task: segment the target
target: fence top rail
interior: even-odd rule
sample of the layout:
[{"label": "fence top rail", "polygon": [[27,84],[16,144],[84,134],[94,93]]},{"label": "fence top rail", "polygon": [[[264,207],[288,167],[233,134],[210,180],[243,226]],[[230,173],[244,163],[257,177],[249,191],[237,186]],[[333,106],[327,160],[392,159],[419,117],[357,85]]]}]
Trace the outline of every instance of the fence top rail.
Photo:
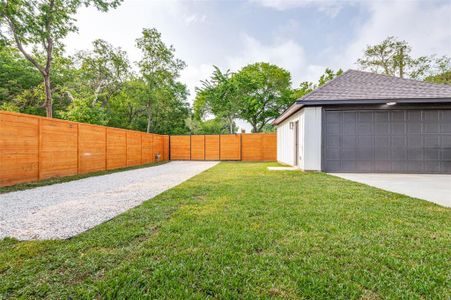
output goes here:
[{"label": "fence top rail", "polygon": [[182,137],[187,136],[185,137],[194,136],[215,136],[234,135],[276,135],[276,132],[272,132],[266,133],[268,132],[261,132],[259,133],[237,133],[229,134],[231,133],[219,134],[171,134],[168,136],[174,136],[178,137],[178,136]]}]

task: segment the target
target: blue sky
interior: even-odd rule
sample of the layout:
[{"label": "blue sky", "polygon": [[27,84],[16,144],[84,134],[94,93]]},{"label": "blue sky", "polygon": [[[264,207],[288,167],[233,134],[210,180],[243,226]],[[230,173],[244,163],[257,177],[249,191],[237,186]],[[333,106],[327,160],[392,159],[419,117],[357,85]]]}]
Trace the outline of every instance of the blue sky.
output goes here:
[{"label": "blue sky", "polygon": [[194,96],[194,87],[211,74],[213,64],[234,71],[247,64],[260,61],[270,62],[285,68],[291,72],[294,87],[304,80],[316,81],[326,67],[347,69],[356,67],[354,63],[361,55],[366,45],[379,42],[391,34],[411,43],[414,55],[427,55],[434,54],[451,56],[451,0],[351,0],[343,1],[321,0],[263,0],[199,1],[177,0],[125,0],[121,7],[107,13],[101,13],[92,8],[81,9],[77,16],[79,32],[68,37],[66,41],[68,52],[90,48],[94,39],[101,38],[127,51],[131,60],[138,60],[141,53],[133,46],[143,27],[156,27],[161,33],[165,42],[175,47],[177,56],[185,61],[188,66],[182,73],[181,79],[191,90],[191,101]]}]

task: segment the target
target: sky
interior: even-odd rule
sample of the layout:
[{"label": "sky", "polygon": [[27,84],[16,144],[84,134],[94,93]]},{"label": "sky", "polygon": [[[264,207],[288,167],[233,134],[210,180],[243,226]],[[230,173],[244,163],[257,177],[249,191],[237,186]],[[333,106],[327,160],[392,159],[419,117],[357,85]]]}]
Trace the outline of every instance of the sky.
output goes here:
[{"label": "sky", "polygon": [[357,68],[355,62],[361,56],[366,46],[377,43],[389,36],[394,36],[407,41],[412,47],[413,56],[437,54],[451,56],[451,0],[347,0],[235,0],[203,1],[173,0],[126,0],[117,9],[104,13],[92,8],[81,8],[76,16],[79,31],[69,36],[65,42],[68,53],[91,48],[93,40],[100,38],[127,51],[130,61],[140,60],[140,52],[135,46],[135,41],[141,34],[143,28],[155,28],[162,33],[163,42],[176,48],[176,57],[186,61],[187,67],[182,71],[180,80],[187,85],[190,91],[190,102],[194,100],[196,86],[200,86],[200,81],[209,77],[215,65],[224,70],[236,71],[247,64],[264,61],[275,64],[290,71],[294,88],[304,81],[316,81],[326,68],[343,69]]}]

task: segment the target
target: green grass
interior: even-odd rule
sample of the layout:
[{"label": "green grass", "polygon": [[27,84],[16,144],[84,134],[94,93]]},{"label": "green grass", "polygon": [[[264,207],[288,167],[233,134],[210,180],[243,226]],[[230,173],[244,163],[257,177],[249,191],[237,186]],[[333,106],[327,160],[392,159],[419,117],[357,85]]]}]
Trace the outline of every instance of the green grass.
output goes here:
[{"label": "green grass", "polygon": [[104,175],[119,172],[155,166],[167,163],[167,161],[163,161],[161,162],[144,164],[142,165],[110,170],[95,172],[77,175],[72,176],[60,177],[55,177],[40,181],[31,182],[27,183],[23,183],[11,186],[0,187],[0,194],[9,192],[18,191],[49,185],[66,182],[77,180],[90,177]]},{"label": "green grass", "polygon": [[230,298],[250,299],[261,298],[346,299],[449,299],[451,291],[451,210],[427,202],[380,190],[320,173],[272,172],[265,170],[272,163],[222,163],[215,167],[121,215],[116,218],[70,240],[22,242],[11,239],[0,240],[0,298],[126,298],[130,299],[149,298],[183,299]]}]

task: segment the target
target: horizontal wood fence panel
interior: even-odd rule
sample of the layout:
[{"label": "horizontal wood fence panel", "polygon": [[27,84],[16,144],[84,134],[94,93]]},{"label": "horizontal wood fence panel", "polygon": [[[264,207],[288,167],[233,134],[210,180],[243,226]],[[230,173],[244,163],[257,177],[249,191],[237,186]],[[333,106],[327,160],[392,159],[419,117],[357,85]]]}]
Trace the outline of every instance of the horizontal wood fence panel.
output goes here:
[{"label": "horizontal wood fence panel", "polygon": [[190,136],[171,136],[170,139],[170,146],[171,160],[190,160],[190,151],[191,146],[190,141]]},{"label": "horizontal wood fence panel", "polygon": [[245,161],[259,161],[263,160],[262,137],[262,135],[258,134],[245,134],[243,135],[242,136],[242,160]]},{"label": "horizontal wood fence panel", "polygon": [[275,161],[277,158],[277,141],[276,134],[272,133],[260,133],[258,134],[237,134],[215,135],[201,135],[181,136],[171,136],[170,140],[171,154],[170,159],[175,160],[232,160],[255,161]]},{"label": "horizontal wood fence panel", "polygon": [[127,158],[126,135],[126,131],[119,129],[107,128],[107,169],[109,170],[126,167],[127,163]]},{"label": "horizontal wood fence panel", "polygon": [[169,141],[170,137],[168,135],[164,135],[163,137],[162,135],[163,141],[163,160],[169,160]]},{"label": "horizontal wood fence panel", "polygon": [[39,133],[39,118],[30,118],[25,116],[15,115],[0,114],[0,186],[17,184],[18,183],[34,181],[38,180],[38,171],[39,163],[38,159]]},{"label": "horizontal wood fence panel", "polygon": [[274,134],[242,134],[242,141],[243,145],[242,148],[242,161],[275,161],[277,158],[277,136]]},{"label": "horizontal wood fence panel", "polygon": [[205,160],[205,136],[203,135],[195,135],[191,136],[191,160]]},{"label": "horizontal wood fence panel", "polygon": [[235,134],[232,134],[228,135],[220,135],[220,160],[241,160],[241,135]]},{"label": "horizontal wood fence panel", "polygon": [[0,186],[4,186],[40,180],[52,177],[66,176],[121,168],[154,162],[157,155],[162,160],[169,157],[169,137],[160,135],[95,125],[67,121],[17,113],[0,111]]},{"label": "horizontal wood fence panel", "polygon": [[75,175],[78,173],[78,125],[75,123],[52,119],[40,119],[40,133],[39,166],[40,175],[38,179],[44,179],[53,177],[57,177]]},{"label": "horizontal wood fence panel", "polygon": [[262,134],[263,138],[262,139],[262,145],[263,149],[262,153],[263,157],[262,159],[265,161],[276,161],[277,159],[277,135],[275,134]]},{"label": "horizontal wood fence panel", "polygon": [[147,133],[143,133],[142,136],[142,145],[141,143],[142,149],[142,163],[145,164],[154,162],[153,145],[153,134]]},{"label": "horizontal wood fence panel", "polygon": [[133,166],[140,165],[141,163],[141,153],[142,149],[141,142],[141,133],[139,132],[127,131],[127,166]]},{"label": "horizontal wood fence panel", "polygon": [[106,128],[98,126],[83,124],[79,124],[78,130],[79,158],[79,173],[85,173],[101,171],[106,170]]},{"label": "horizontal wood fence panel", "polygon": [[218,160],[220,159],[219,154],[219,146],[220,148],[219,139],[219,135],[205,135],[205,160]]},{"label": "horizontal wood fence panel", "polygon": [[154,135],[153,144],[153,149],[155,161],[157,157],[160,157],[160,160],[163,160],[164,156],[164,140],[163,136],[159,135]]}]

